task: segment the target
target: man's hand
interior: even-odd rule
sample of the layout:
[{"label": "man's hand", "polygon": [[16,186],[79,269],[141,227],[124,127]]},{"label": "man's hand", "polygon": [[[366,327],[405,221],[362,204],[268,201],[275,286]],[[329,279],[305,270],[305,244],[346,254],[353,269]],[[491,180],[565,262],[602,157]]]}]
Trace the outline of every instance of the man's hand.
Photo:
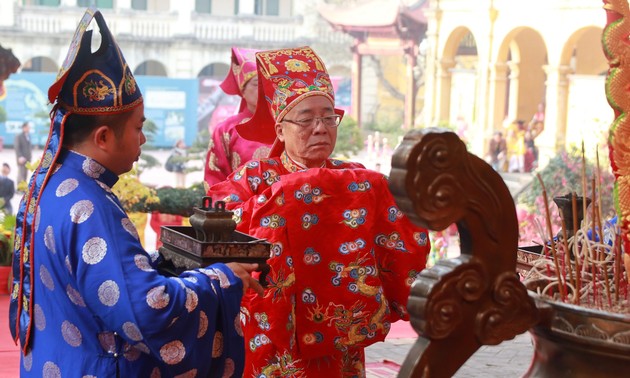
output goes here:
[{"label": "man's hand", "polygon": [[20,165],[24,165],[26,162],[27,161],[26,158],[21,156],[21,157],[18,158],[18,162]]},{"label": "man's hand", "polygon": [[257,293],[262,297],[264,294],[264,289],[256,279],[252,277],[250,273],[257,270],[260,266],[256,263],[238,263],[233,262],[225,264],[233,271],[233,273],[237,276],[242,280],[244,292],[245,292],[250,288]]}]

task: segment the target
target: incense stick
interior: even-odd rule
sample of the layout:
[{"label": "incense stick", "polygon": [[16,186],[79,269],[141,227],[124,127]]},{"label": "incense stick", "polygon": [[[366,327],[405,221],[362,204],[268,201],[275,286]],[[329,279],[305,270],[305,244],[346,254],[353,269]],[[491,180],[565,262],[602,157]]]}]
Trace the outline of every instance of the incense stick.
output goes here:
[{"label": "incense stick", "polygon": [[543,199],[544,201],[546,218],[552,255],[553,260],[555,267],[556,272],[556,276],[558,280],[558,285],[560,296],[563,302],[565,299],[565,295],[563,282],[561,273],[559,267],[557,258],[555,245],[554,238],[552,230],[550,214],[546,189],[543,181],[539,173],[536,174],[542,188]]}]

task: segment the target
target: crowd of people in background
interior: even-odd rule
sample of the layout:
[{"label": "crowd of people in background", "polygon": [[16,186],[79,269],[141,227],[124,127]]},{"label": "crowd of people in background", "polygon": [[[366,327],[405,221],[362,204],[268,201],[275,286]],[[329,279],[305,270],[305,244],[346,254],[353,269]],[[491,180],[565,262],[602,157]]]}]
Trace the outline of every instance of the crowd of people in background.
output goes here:
[{"label": "crowd of people in background", "polygon": [[538,160],[538,148],[535,142],[536,138],[541,134],[544,128],[544,105],[541,103],[530,121],[516,120],[506,122],[502,130],[495,131],[489,143],[488,150],[487,160],[497,172],[523,173],[532,172],[537,168]]}]

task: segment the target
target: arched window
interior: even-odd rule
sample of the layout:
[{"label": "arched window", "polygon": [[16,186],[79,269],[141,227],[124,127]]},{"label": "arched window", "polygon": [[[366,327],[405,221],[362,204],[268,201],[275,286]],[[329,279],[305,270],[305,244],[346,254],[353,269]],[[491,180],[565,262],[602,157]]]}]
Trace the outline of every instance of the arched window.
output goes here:
[{"label": "arched window", "polygon": [[35,57],[25,62],[22,66],[22,71],[29,72],[57,72],[58,68],[55,62],[51,59],[47,57]]}]

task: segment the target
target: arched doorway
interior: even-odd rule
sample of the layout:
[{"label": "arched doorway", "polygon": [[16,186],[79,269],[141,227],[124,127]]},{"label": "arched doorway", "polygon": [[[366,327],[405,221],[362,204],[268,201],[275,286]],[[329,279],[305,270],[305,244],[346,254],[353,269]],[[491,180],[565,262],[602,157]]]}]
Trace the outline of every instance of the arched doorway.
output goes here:
[{"label": "arched doorway", "polygon": [[160,62],[153,60],[148,60],[138,65],[134,71],[134,75],[158,76],[164,76],[164,77],[168,76],[165,66]]},{"label": "arched doorway", "polygon": [[602,29],[595,27],[587,27],[579,30],[572,34],[565,46],[561,58],[561,66],[567,67],[566,72],[566,78],[560,81],[566,84],[566,88],[560,88],[561,92],[571,93],[566,97],[566,110],[561,116],[566,120],[561,128],[560,123],[557,132],[557,142],[560,148],[568,148],[572,146],[580,146],[583,140],[586,154],[592,156],[598,146],[606,148],[609,128],[614,116],[605,96],[605,84],[608,67],[608,62],[601,48],[601,39]]},{"label": "arched doorway", "polygon": [[493,128],[498,129],[515,120],[530,121],[537,110],[539,104],[546,104],[546,77],[545,68],[547,64],[547,50],[542,36],[535,30],[528,28],[519,28],[514,30],[506,36],[498,51],[497,61],[495,65],[495,98],[494,109],[490,111],[494,116]]},{"label": "arched doorway", "polygon": [[29,72],[58,72],[58,67],[55,62],[51,59],[47,57],[37,56],[39,57],[34,57],[25,62],[22,66],[22,71]]},{"label": "arched doorway", "polygon": [[435,120],[433,126],[447,126],[456,130],[461,138],[469,139],[469,126],[477,121],[477,113],[475,109],[479,105],[475,99],[477,98],[476,92],[478,88],[478,57],[477,44],[474,36],[468,28],[461,27],[454,30],[448,39],[445,45],[439,69],[439,82],[436,109],[439,109],[439,118]]}]

